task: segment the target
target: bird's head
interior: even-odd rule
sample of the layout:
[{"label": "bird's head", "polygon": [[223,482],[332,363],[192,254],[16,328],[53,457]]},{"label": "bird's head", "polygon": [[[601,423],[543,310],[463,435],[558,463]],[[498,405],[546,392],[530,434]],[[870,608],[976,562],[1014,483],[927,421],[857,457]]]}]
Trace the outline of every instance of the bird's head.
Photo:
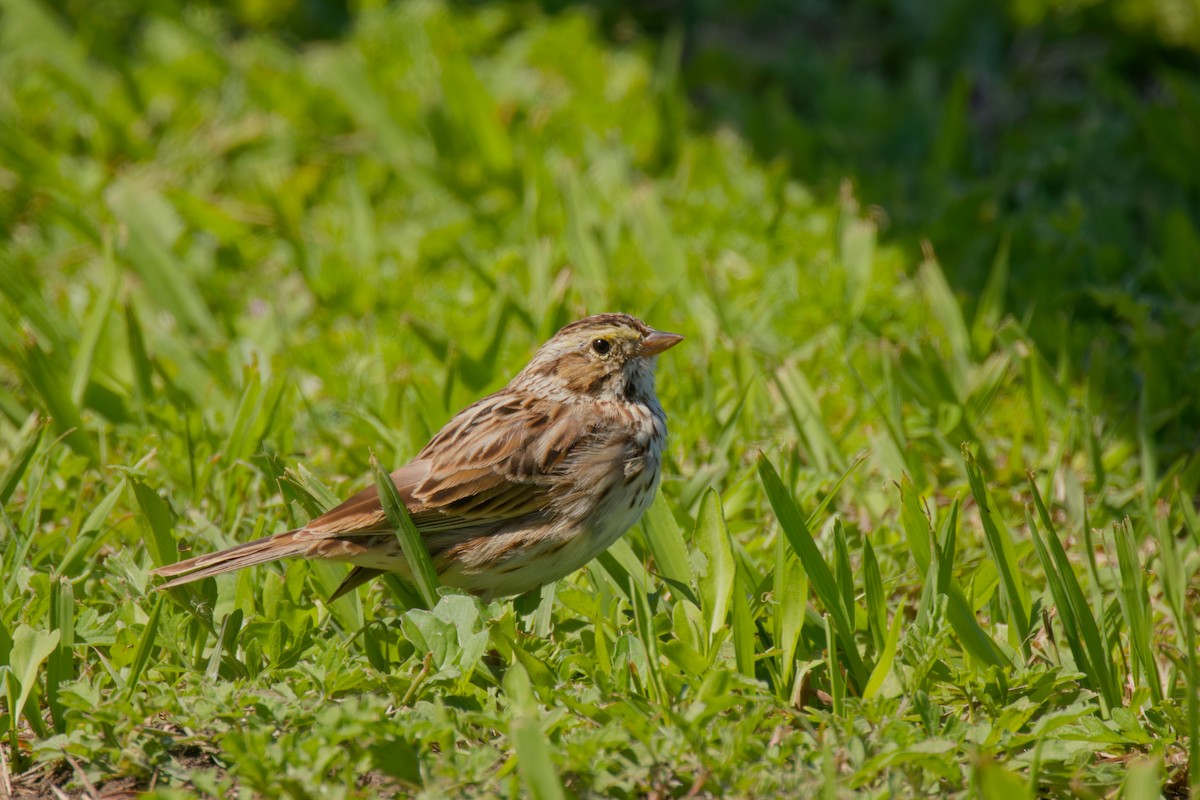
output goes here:
[{"label": "bird's head", "polygon": [[543,392],[565,395],[580,401],[596,400],[623,401],[649,400],[654,394],[654,369],[657,355],[678,343],[684,338],[678,334],[656,331],[637,318],[625,314],[608,313],[590,316],[566,325],[541,347],[516,380],[534,384]]}]

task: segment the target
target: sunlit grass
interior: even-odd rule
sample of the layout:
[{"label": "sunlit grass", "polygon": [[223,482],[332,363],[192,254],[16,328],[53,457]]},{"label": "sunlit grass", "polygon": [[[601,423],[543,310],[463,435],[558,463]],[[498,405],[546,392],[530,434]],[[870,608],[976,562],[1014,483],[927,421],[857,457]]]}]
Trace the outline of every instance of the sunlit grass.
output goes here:
[{"label": "sunlit grass", "polygon": [[[909,265],[847,194],[831,206],[752,154],[733,132],[690,133],[679,118],[679,98],[644,52],[603,43],[579,13],[519,24],[515,10],[452,11],[430,2],[364,13],[346,39],[294,50],[267,36],[235,36],[211,11],[147,17],[120,71],[74,44],[63,22],[28,0],[5,0],[0,120],[5,237],[0,243],[0,565],[3,755],[18,786],[132,780],[159,793],[370,796],[380,793],[581,795],[964,794],[1109,792],[1128,778],[1131,797],[1196,783],[1195,571],[1200,562],[1194,463],[1160,464],[1152,435],[1131,442],[1094,410],[1088,388],[1047,358],[995,300],[966,318],[933,254]],[[371,453],[388,469],[405,462],[455,410],[503,384],[546,336],[573,317],[604,310],[625,310],[688,339],[660,360],[660,394],[671,424],[662,495],[638,528],[583,571],[538,594],[490,604],[447,591],[432,608],[393,577],[327,605],[345,569],[300,561],[255,568],[158,595],[152,567],[297,525],[371,481]]]}]

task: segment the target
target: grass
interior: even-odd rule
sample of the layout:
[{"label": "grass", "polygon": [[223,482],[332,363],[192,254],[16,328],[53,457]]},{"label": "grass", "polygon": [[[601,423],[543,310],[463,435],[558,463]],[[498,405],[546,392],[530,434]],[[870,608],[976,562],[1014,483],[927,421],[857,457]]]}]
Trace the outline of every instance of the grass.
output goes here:
[{"label": "grass", "polygon": [[[33,0],[2,0],[0,14],[0,255],[0,660],[4,790],[24,795],[136,787],[154,796],[797,796],[1185,796],[1200,783],[1196,605],[1198,462],[1164,455],[1157,422],[1106,414],[1105,383],[1044,348],[992,289],[966,313],[932,247],[915,264],[850,193],[823,199],[730,131],[690,128],[681,91],[643,40],[605,42],[586,12],[544,16],[507,6],[463,10],[432,2],[362,10],[341,39],[297,47],[235,25],[214,8],[171,6],[72,33],[63,17]],[[489,604],[436,587],[383,580],[328,605],[345,568],[293,561],[156,594],[151,567],[297,525],[370,481],[372,472],[403,464],[454,411],[504,382],[557,326],[585,313],[617,308],[689,337],[660,362],[660,390],[672,427],[662,493],[641,524],[588,568],[536,594]],[[1003,288],[1008,262],[997,257],[986,285]]]}]

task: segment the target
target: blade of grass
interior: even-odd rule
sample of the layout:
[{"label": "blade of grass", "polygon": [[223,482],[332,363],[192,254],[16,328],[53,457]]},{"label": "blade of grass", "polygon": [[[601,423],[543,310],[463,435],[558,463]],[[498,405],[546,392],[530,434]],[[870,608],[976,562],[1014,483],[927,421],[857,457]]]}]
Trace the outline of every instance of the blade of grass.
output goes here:
[{"label": "blade of grass", "polygon": [[1120,576],[1120,584],[1117,597],[1130,639],[1130,652],[1135,673],[1141,679],[1137,682],[1142,685],[1148,684],[1154,704],[1163,701],[1161,681],[1151,647],[1152,637],[1151,606],[1143,578],[1143,569],[1138,557],[1133,535],[1127,521],[1113,525],[1113,532]]},{"label": "blade of grass", "polygon": [[427,608],[432,609],[437,603],[437,590],[440,584],[430,556],[392,480],[372,453],[370,465],[373,477],[385,513],[396,534],[418,591]]},{"label": "blade of grass", "polygon": [[845,678],[840,668],[839,660],[836,655],[837,648],[835,644],[837,640],[831,616],[827,614],[824,619],[825,636],[827,645],[826,656],[826,663],[829,679],[832,713],[839,718],[844,715],[844,700],[846,689]]},{"label": "blade of grass", "polygon": [[920,499],[911,478],[906,474],[901,477],[899,485],[901,496],[901,521],[907,540],[909,552],[911,552],[919,569],[923,573],[928,570],[931,556],[930,533],[930,522],[921,508]]},{"label": "blade of grass", "polygon": [[1009,267],[1009,259],[1011,236],[1006,231],[1002,237],[984,288],[980,294],[971,328],[971,337],[977,355],[984,356],[991,350],[996,330],[1003,315]]},{"label": "blade of grass", "polygon": [[37,675],[43,664],[55,650],[61,636],[57,630],[48,632],[36,630],[22,622],[13,633],[6,686],[10,726],[10,754],[15,767],[19,767],[21,749],[18,744],[19,721],[22,710],[26,710],[26,703],[36,687]]},{"label": "blade of grass", "polygon": [[838,494],[841,488],[849,476],[867,459],[868,451],[863,451],[856,456],[853,461],[842,473],[831,488],[820,501],[816,507],[810,514],[807,520],[807,524],[810,529],[815,528],[831,502]]},{"label": "blade of grass", "polygon": [[978,508],[985,535],[985,545],[999,572],[1001,596],[1007,608],[1009,618],[1013,625],[1018,643],[1025,657],[1030,658],[1030,599],[1022,577],[1010,534],[994,511],[994,506],[988,493],[980,470],[971,452],[964,446],[962,452],[972,493]]},{"label": "blade of grass", "polygon": [[925,528],[925,550],[931,554],[930,565],[925,571],[927,578],[918,612],[918,619],[925,622],[933,600],[939,593],[947,597],[945,615],[963,647],[970,655],[984,664],[992,666],[1008,666],[1011,662],[992,638],[980,625],[975,615],[974,609],[957,580],[953,578],[952,570],[956,549],[956,538],[959,501],[957,497],[942,525],[938,544],[924,514],[917,514]]},{"label": "blade of grass", "polygon": [[756,632],[748,598],[748,591],[742,571],[736,571],[732,597],[732,627],[735,661],[739,672],[752,680],[755,676],[755,652]]},{"label": "blade of grass", "polygon": [[142,521],[149,534],[145,540],[152,561],[157,568],[174,563],[178,560],[178,548],[172,534],[175,523],[175,514],[167,503],[159,494],[136,478],[131,478],[129,482],[142,513]]},{"label": "blade of grass", "polygon": [[896,611],[882,647],[863,694],[863,699],[868,700],[877,694],[887,677],[894,663],[898,644],[899,635],[904,619],[905,606],[902,602],[900,607]]},{"label": "blade of grass", "polygon": [[46,697],[56,733],[64,733],[66,729],[65,711],[60,696],[61,687],[76,677],[74,655],[75,633],[75,600],[71,582],[64,577],[59,577],[54,583],[51,595],[50,618],[51,629],[59,633],[59,638],[54,651],[47,662],[46,683]]},{"label": "blade of grass", "polygon": [[1121,707],[1121,697],[1115,676],[1117,666],[1112,663],[1095,617],[1089,607],[1042,498],[1033,474],[1028,472],[1028,480],[1037,512],[1047,533],[1043,536],[1027,510],[1027,523],[1059,612],[1059,619],[1064,628],[1069,645],[1080,667],[1087,674],[1085,680],[1100,695],[1107,715],[1109,709]]},{"label": "blade of grass", "polygon": [[847,618],[853,621],[855,617],[855,586],[850,562],[849,551],[845,533],[840,519],[835,519],[833,532],[835,571],[836,580],[841,590],[841,595]]},{"label": "blade of grass", "polygon": [[134,656],[131,662],[125,685],[125,698],[127,702],[139,688],[141,677],[147,666],[156,647],[157,634],[163,606],[168,595],[162,593],[158,593],[153,607],[138,642]]},{"label": "blade of grass", "polygon": [[822,556],[803,518],[774,468],[764,455],[760,454],[758,460],[759,473],[767,493],[768,499],[785,534],[799,558],[819,598],[829,613],[842,648],[853,684],[859,690],[866,685],[867,674],[855,641],[853,620],[848,617],[839,588],[829,567]]},{"label": "blade of grass", "polygon": [[76,452],[94,462],[99,458],[90,438],[84,430],[79,408],[72,400],[69,392],[65,385],[57,362],[52,360],[43,350],[36,340],[30,337],[24,343],[23,357],[20,361],[21,370],[26,380],[43,402],[52,419],[54,425],[69,446]]},{"label": "blade of grass", "polygon": [[632,603],[637,634],[645,651],[647,668],[646,685],[656,702],[664,705],[669,703],[669,695],[664,683],[661,668],[659,642],[654,623],[653,613],[650,608],[646,587],[641,585],[634,579],[630,577],[629,590]]},{"label": "blade of grass", "polygon": [[7,504],[16,488],[24,476],[41,440],[46,424],[45,420],[34,413],[27,423],[17,435],[12,456],[8,466],[0,480],[0,505]]},{"label": "blade of grass", "polygon": [[[652,554],[658,571],[661,575],[686,587],[695,587],[695,582],[685,539],[681,530],[670,510],[665,496],[660,492],[651,506],[642,517],[641,523],[646,543]],[[688,599],[695,601],[694,596]]]},{"label": "blade of grass", "polygon": [[[124,492],[126,480],[122,479],[95,505],[81,524],[75,539],[66,552],[59,560],[57,570],[61,575],[74,576],[84,564],[88,554],[99,547],[113,529],[105,525]],[[46,553],[49,558],[54,553]]]},{"label": "blade of grass", "polygon": [[886,605],[881,573],[873,548],[868,537],[863,536],[862,567],[865,599],[868,623],[868,627],[876,652],[880,652],[884,645],[887,629]]},{"label": "blade of grass", "polygon": [[111,250],[106,240],[105,255],[105,265],[107,272],[107,279],[98,297],[92,303],[83,330],[72,368],[70,395],[73,402],[78,408],[84,404],[85,393],[93,371],[96,354],[103,333],[114,308],[116,299],[122,280],[121,272],[112,261]]},{"label": "blade of grass", "polygon": [[695,536],[696,545],[707,560],[707,567],[699,582],[699,592],[707,626],[710,645],[716,633],[726,627],[730,598],[733,591],[736,567],[729,534],[725,521],[719,496],[715,490],[710,488],[702,498],[696,525]]},{"label": "blade of grass", "polygon": [[537,706],[529,676],[520,663],[514,663],[507,669],[504,680],[505,691],[515,709],[509,732],[516,758],[517,768],[527,791],[533,800],[562,800],[565,796],[560,778],[554,768],[549,743],[540,726]]},{"label": "blade of grass", "polygon": [[784,537],[777,537],[775,567],[773,576],[775,605],[773,615],[774,643],[778,651],[781,697],[789,696],[795,666],[796,650],[807,611],[808,577],[794,551],[788,547]]}]

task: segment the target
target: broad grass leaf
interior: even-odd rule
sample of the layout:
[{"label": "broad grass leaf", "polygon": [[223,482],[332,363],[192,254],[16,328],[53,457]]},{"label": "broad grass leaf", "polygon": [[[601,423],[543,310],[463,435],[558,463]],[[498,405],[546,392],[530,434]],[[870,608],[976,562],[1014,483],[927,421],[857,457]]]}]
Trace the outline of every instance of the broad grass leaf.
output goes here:
[{"label": "broad grass leaf", "polygon": [[699,582],[700,594],[710,639],[727,624],[729,602],[734,585],[736,566],[729,534],[722,511],[720,499],[715,490],[711,489],[702,498],[696,526],[695,538],[697,547],[707,560],[706,569]]},{"label": "broad grass leaf", "polygon": [[8,657],[9,676],[8,689],[8,709],[13,719],[13,727],[16,727],[16,719],[36,686],[37,675],[43,664],[57,648],[61,635],[58,630],[40,631],[22,623],[13,632],[11,650]]}]

